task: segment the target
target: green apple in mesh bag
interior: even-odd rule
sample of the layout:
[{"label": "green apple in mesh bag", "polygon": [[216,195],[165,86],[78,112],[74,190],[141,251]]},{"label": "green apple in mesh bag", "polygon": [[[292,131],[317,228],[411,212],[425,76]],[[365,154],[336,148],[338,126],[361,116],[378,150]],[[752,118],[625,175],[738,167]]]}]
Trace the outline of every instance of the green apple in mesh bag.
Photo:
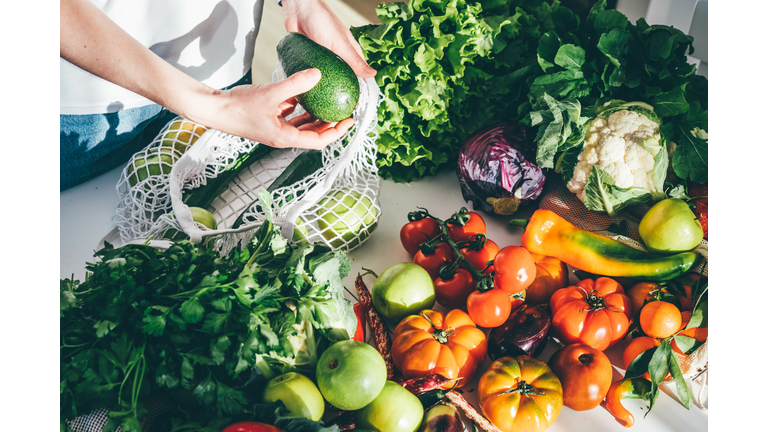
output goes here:
[{"label": "green apple in mesh bag", "polygon": [[[189,207],[193,221],[201,224],[207,228],[212,230],[216,230],[218,226],[214,217],[208,210],[197,207]],[[188,236],[182,232],[180,232],[172,228],[166,231],[163,235],[164,238],[171,240],[181,240],[188,239]]]},{"label": "green apple in mesh bag", "polygon": [[181,155],[172,147],[157,147],[141,152],[135,154],[131,163],[128,168],[128,173],[127,178],[130,185],[132,187],[152,176],[168,175],[171,171],[173,164]]},{"label": "green apple in mesh bag", "polygon": [[[370,234],[378,213],[370,199],[356,191],[346,189],[342,189],[324,197],[319,203],[320,208],[316,211],[319,217],[318,226],[324,237],[330,242],[332,247],[340,247],[354,239],[358,234],[367,229],[366,233]],[[353,242],[352,246],[357,243]]]}]

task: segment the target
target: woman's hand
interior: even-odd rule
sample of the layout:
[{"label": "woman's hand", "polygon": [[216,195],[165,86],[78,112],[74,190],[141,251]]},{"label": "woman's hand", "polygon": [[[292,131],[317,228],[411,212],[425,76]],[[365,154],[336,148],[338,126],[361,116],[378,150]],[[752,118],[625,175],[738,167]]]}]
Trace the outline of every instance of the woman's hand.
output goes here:
[{"label": "woman's hand", "polygon": [[214,118],[203,123],[220,130],[225,130],[215,126],[219,123],[226,124],[231,134],[251,139],[278,148],[290,147],[320,149],[343,136],[346,131],[354,124],[354,120],[349,118],[337,123],[329,123],[316,119],[307,113],[288,119],[284,118],[291,114],[298,103],[295,96],[310,90],[320,79],[321,75],[317,68],[299,72],[280,82],[262,85],[240,86],[222,92],[215,97],[224,103],[220,109],[211,111],[221,113],[221,118]]},{"label": "woman's hand", "polygon": [[319,44],[329,49],[346,61],[357,75],[362,78],[369,78],[376,75],[376,71],[366,63],[361,48],[348,29],[322,0],[282,0],[285,27],[288,32],[297,32],[303,34]]}]

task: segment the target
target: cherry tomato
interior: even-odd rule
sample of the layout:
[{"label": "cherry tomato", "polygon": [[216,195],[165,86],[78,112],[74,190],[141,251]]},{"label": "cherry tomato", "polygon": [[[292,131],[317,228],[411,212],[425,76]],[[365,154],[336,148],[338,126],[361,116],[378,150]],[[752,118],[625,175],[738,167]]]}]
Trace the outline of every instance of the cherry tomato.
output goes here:
[{"label": "cherry tomato", "polygon": [[467,310],[470,317],[478,326],[489,328],[494,328],[503,324],[510,315],[512,307],[512,302],[507,292],[497,288],[482,292],[477,290],[471,293],[467,299]]},{"label": "cherry tomato", "polygon": [[405,250],[412,256],[417,252],[421,244],[434,238],[441,233],[440,227],[434,219],[430,217],[409,222],[402,227],[400,231],[400,240]]},{"label": "cherry tomato", "polygon": [[433,280],[439,276],[439,271],[441,266],[446,263],[450,264],[455,259],[455,255],[450,246],[446,243],[439,243],[435,248],[434,252],[428,255],[419,250],[414,254],[414,263],[424,268],[429,273]]},{"label": "cherry tomato", "polygon": [[448,309],[466,309],[468,296],[475,290],[475,282],[471,274],[468,270],[462,268],[458,268],[451,279],[447,280],[439,277],[434,280],[435,288],[435,300]]},{"label": "cherry tomato", "polygon": [[477,212],[468,212],[469,216],[469,220],[464,225],[448,223],[447,226],[449,235],[455,242],[466,241],[473,235],[478,234],[486,234],[486,225],[482,217]]},{"label": "cherry tomato", "polygon": [[597,407],[604,399],[612,383],[613,369],[609,359],[603,352],[583,344],[572,344],[564,347],[555,352],[547,363],[560,380],[563,388],[563,401],[564,405],[576,411],[590,410]]},{"label": "cherry tomato", "polygon": [[494,259],[494,282],[495,286],[511,294],[514,294],[522,291],[532,284],[536,277],[536,265],[530,253],[525,248],[518,246],[507,246],[499,251]]},{"label": "cherry tomato", "polygon": [[487,263],[493,260],[499,251],[499,247],[496,243],[489,239],[486,239],[485,245],[479,250],[475,250],[469,247],[461,248],[460,252],[469,263],[471,265],[479,271],[484,271],[487,275],[495,268],[492,266],[488,267]]}]

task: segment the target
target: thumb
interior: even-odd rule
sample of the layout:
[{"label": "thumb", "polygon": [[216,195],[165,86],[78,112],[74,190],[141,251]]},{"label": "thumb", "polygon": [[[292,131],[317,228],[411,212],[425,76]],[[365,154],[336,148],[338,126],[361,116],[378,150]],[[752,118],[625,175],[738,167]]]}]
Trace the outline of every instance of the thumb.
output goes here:
[{"label": "thumb", "polygon": [[286,79],[275,84],[275,94],[276,102],[281,102],[298,95],[305,93],[313,88],[318,83],[321,78],[321,73],[319,69],[315,68],[312,68],[295,73]]}]

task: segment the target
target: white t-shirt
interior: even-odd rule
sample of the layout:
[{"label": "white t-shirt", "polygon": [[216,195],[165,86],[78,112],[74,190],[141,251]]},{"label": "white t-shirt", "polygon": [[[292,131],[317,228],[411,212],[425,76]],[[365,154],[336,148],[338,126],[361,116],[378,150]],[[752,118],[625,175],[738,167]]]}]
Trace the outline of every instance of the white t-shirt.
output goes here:
[{"label": "white t-shirt", "polygon": [[[214,88],[221,88],[232,84],[244,76],[251,66],[255,39],[258,32],[264,0],[90,0],[119,26],[145,46],[185,73]],[[97,114],[150,105],[152,101],[89,73],[60,58],[60,114]]]}]

